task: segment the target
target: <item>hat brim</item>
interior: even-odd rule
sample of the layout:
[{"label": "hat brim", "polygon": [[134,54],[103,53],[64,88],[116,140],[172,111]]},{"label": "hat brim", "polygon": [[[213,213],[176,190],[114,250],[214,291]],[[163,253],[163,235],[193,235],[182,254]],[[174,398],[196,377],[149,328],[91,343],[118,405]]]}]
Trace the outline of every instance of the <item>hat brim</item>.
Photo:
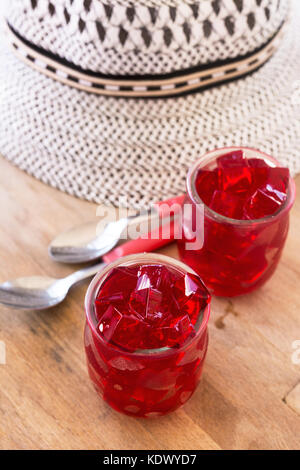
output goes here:
[{"label": "hat brim", "polygon": [[17,59],[4,41],[0,40],[0,151],[4,156],[22,169],[46,183],[75,196],[97,202],[134,207],[140,207],[185,191],[185,180],[188,169],[201,155],[214,148],[241,145],[260,149],[274,156],[294,174],[300,171],[300,13],[298,5],[293,1],[292,14],[279,49],[266,64],[250,76],[228,84],[183,97],[158,99],[129,99],[100,96],[85,92],[62,84],[37,72]]}]

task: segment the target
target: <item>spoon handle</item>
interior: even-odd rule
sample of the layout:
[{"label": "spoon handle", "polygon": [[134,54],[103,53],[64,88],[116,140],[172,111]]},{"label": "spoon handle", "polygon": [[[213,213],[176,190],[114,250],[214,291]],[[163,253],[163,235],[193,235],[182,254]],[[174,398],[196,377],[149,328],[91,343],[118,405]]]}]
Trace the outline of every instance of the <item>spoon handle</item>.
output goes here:
[{"label": "spoon handle", "polygon": [[163,226],[155,229],[145,237],[145,235],[134,240],[130,240],[124,243],[103,256],[103,262],[87,267],[73,273],[65,278],[69,282],[71,286],[94,275],[101,270],[108,264],[124,256],[137,253],[148,252],[154,251],[168,244],[174,240],[177,225],[175,220],[171,220],[166,231]]},{"label": "spoon handle", "polygon": [[74,272],[65,278],[64,280],[69,282],[70,287],[75,284],[81,281],[93,276],[98,272],[103,269],[106,265],[106,263],[105,262],[101,262],[84,268],[80,270]]}]

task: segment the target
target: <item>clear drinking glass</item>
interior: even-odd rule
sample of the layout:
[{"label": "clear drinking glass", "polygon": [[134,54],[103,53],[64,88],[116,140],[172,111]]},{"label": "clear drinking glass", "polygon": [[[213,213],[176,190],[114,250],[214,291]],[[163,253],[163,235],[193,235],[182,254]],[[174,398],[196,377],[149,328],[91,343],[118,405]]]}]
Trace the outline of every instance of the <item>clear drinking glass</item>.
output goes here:
[{"label": "clear drinking glass", "polygon": [[261,158],[271,167],[281,166],[279,162],[272,157],[255,149],[231,147],[210,152],[197,161],[190,170],[187,177],[187,192],[184,204],[191,204],[194,210],[198,204],[204,205],[204,225],[198,229],[204,231],[203,238],[204,242],[202,248],[198,250],[186,250],[186,243],[192,241],[186,237],[191,221],[183,217],[182,239],[178,240],[178,247],[181,260],[193,268],[200,276],[211,293],[220,296],[235,296],[247,293],[256,289],[261,286],[272,276],[279,262],[289,229],[289,212],[295,200],[295,183],[290,177],[287,199],[277,212],[267,217],[255,220],[237,220],[220,215],[204,204],[196,190],[195,183],[199,169],[212,170],[217,167],[217,158],[234,150],[243,150],[246,158]]},{"label": "clear drinking glass", "polygon": [[112,407],[118,411],[136,417],[152,417],[165,414],[176,409],[187,401],[193,393],[200,379],[206,354],[208,342],[207,324],[210,312],[210,296],[207,291],[207,306],[199,313],[195,327],[195,336],[190,338],[182,347],[163,347],[159,349],[149,349],[127,352],[106,341],[99,333],[94,309],[95,299],[104,281],[114,268],[118,267],[148,264],[157,264],[170,267],[183,273],[190,273],[197,276],[192,269],[179,261],[168,257],[154,254],[144,254],[127,256],[111,264],[95,276],[88,289],[85,302],[86,320],[84,339],[88,370],[91,379],[100,396]]}]

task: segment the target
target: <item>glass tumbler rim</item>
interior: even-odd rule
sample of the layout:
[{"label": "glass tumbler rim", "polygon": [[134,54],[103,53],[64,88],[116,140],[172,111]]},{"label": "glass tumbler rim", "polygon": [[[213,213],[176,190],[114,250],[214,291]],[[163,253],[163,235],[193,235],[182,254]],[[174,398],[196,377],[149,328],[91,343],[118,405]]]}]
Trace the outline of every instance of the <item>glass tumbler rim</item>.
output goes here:
[{"label": "glass tumbler rim", "polygon": [[198,322],[201,318],[196,331],[196,335],[187,342],[178,348],[173,348],[168,346],[154,349],[146,349],[134,351],[133,352],[119,349],[105,340],[98,332],[96,326],[97,326],[92,317],[92,311],[95,299],[100,286],[112,269],[121,265],[130,266],[145,261],[149,263],[159,262],[164,265],[168,265],[185,271],[200,277],[193,269],[184,263],[174,258],[156,253],[140,253],[123,257],[109,264],[102,270],[96,274],[90,283],[85,296],[85,309],[86,321],[91,330],[96,336],[100,343],[119,354],[124,354],[133,357],[156,357],[161,356],[166,357],[177,352],[184,350],[205,332],[210,315],[210,307],[211,295],[202,280],[201,281],[207,290],[209,303],[199,314]]},{"label": "glass tumbler rim", "polygon": [[273,214],[259,219],[246,220],[235,219],[222,215],[216,212],[204,203],[197,192],[195,184],[198,170],[221,155],[225,152],[228,153],[235,150],[241,150],[253,153],[252,158],[255,156],[268,161],[274,167],[281,166],[280,162],[273,157],[262,151],[251,147],[235,146],[218,148],[206,153],[195,162],[189,169],[186,180],[187,193],[192,202],[196,205],[199,204],[203,205],[205,209],[206,215],[218,222],[241,226],[262,225],[275,220],[291,209],[295,201],[296,191],[295,183],[292,177],[289,178],[289,185],[286,202]]}]

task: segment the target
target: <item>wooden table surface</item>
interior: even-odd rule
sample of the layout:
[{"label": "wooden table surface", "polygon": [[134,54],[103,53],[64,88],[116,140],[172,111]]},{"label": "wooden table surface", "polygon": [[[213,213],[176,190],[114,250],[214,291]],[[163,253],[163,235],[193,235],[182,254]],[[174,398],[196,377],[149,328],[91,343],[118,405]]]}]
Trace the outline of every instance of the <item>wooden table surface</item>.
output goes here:
[{"label": "wooden table surface", "polygon": [[[168,416],[150,420],[140,420],[124,416],[112,410],[98,397],[87,376],[83,343],[84,314],[83,301],[88,282],[74,289],[63,304],[51,310],[40,312],[24,312],[0,307],[0,341],[6,344],[6,365],[0,365],[0,449],[143,449],[147,450],[188,449],[300,449],[300,355],[293,348],[293,343],[300,338],[300,247],[299,243],[300,223],[300,193],[291,217],[291,227],[285,251],[279,267],[270,282],[256,293],[232,300],[214,298],[210,323],[210,343],[202,381],[194,396],[183,408]],[[0,257],[0,282],[23,275],[44,274],[60,277],[72,272],[72,267],[56,264],[47,257],[47,245],[56,234],[74,225],[95,218],[96,205],[70,197],[33,179],[1,158],[0,163]],[[162,250],[167,254],[177,257],[176,245]],[[299,194],[300,182],[298,177],[297,182]]]}]

